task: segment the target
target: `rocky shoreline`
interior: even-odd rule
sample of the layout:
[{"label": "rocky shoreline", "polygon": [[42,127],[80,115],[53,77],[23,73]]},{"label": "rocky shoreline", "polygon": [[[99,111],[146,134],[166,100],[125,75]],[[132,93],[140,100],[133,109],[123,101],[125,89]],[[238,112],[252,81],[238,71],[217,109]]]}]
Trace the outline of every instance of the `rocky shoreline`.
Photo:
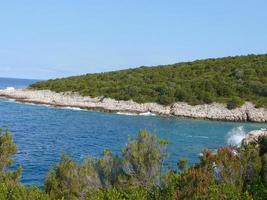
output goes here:
[{"label": "rocky shoreline", "polygon": [[246,136],[242,141],[241,143],[243,147],[244,146],[245,146],[249,144],[258,144],[259,138],[262,137],[266,137],[267,135],[267,129],[263,129],[259,130],[256,130],[249,132]]},{"label": "rocky shoreline", "polygon": [[145,103],[141,104],[131,101],[120,101],[109,98],[101,97],[92,98],[90,97],[83,97],[76,93],[64,92],[66,93],[57,93],[47,90],[17,89],[9,88],[4,90],[0,90],[0,97],[14,99],[18,101],[31,103],[42,104],[65,107],[76,107],[84,109],[101,111],[127,113],[151,113],[159,115],[174,116],[196,118],[215,120],[232,121],[241,122],[239,121],[260,122],[267,122],[267,110],[264,108],[256,108],[251,102],[246,102],[242,107],[231,110],[227,109],[225,104],[216,103],[192,106],[183,102],[177,102],[169,106],[165,106],[154,103]]}]

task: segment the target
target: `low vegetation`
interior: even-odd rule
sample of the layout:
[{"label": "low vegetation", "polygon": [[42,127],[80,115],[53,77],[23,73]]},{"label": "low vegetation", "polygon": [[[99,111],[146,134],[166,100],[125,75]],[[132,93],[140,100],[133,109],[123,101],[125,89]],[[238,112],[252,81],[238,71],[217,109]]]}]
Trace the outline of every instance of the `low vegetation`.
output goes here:
[{"label": "low vegetation", "polygon": [[39,82],[30,86],[30,88],[41,90],[42,89],[48,89],[57,92],[64,92],[68,91],[77,92],[84,96],[103,96],[113,98],[119,100],[133,100],[139,103],[150,102],[155,102],[166,105],[179,101],[187,102],[194,105],[199,104],[215,102],[227,103],[227,108],[232,109],[242,105],[246,101],[251,101],[259,107],[267,107],[267,54],[263,55],[254,55],[230,57],[201,60],[154,67],[143,67],[118,71],[85,75]]},{"label": "low vegetation", "polygon": [[184,199],[211,199],[218,200],[229,199],[238,200],[267,199],[267,138],[261,138],[258,143],[240,147],[224,147],[219,149],[216,153],[208,150],[204,150],[200,162],[190,167],[187,166],[187,162],[184,158],[177,162],[177,169],[165,170],[162,167],[167,156],[167,141],[160,139],[144,130],[141,130],[136,138],[130,139],[128,143],[122,151],[121,155],[115,155],[108,150],[105,150],[102,157],[98,158],[87,158],[82,163],[78,163],[68,156],[63,155],[60,162],[48,173],[44,185],[44,190],[34,187],[27,187],[20,183],[19,178],[21,174],[21,168],[10,172],[9,167],[13,160],[11,158],[16,151],[16,147],[9,132],[1,132],[0,137],[0,200],[58,200],[73,200],[77,199],[88,200],[131,200],[144,200],[149,199],[153,200]]}]

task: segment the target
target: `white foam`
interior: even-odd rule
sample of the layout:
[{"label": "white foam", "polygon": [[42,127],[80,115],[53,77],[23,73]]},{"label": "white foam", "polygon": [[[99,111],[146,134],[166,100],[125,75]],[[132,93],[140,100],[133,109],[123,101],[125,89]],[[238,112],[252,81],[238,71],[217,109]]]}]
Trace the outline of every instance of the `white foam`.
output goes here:
[{"label": "white foam", "polygon": [[68,106],[66,107],[60,107],[61,109],[74,110],[78,111],[82,111],[85,110],[78,107],[74,107]]},{"label": "white foam", "polygon": [[186,137],[194,138],[198,138],[209,139],[209,137],[208,136],[196,135],[189,135]]},{"label": "white foam", "polygon": [[241,126],[234,128],[228,132],[226,138],[227,136],[226,140],[228,145],[235,146],[240,146],[242,141],[246,136],[246,134],[243,127]]},{"label": "white foam", "polygon": [[16,89],[13,87],[8,87],[4,90],[7,91],[12,91]]},{"label": "white foam", "polygon": [[138,115],[145,116],[155,116],[156,114],[149,112],[143,112],[145,113],[141,113]]},{"label": "white foam", "polygon": [[117,112],[116,114],[122,115],[135,116],[139,116],[137,115],[142,116],[155,116],[156,114],[150,112],[146,112],[137,114],[137,113],[123,112]]},{"label": "white foam", "polygon": [[116,114],[123,115],[134,116],[138,115],[136,113],[132,113],[124,112],[117,112]]},{"label": "white foam", "polygon": [[16,102],[16,100],[14,99],[8,99],[9,102]]}]

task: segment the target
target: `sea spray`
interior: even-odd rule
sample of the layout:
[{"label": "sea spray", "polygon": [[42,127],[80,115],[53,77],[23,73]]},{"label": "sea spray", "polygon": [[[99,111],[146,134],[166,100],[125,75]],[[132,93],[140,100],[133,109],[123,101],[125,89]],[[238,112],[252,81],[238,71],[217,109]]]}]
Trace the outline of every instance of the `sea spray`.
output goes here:
[{"label": "sea spray", "polygon": [[238,126],[240,127],[236,127],[229,131],[226,136],[226,140],[228,145],[235,146],[240,146],[242,141],[246,136],[246,134],[244,130],[243,126]]},{"label": "sea spray", "polygon": [[156,116],[156,114],[150,112],[138,113],[140,114],[129,112],[117,112],[116,114],[122,115],[135,116],[139,115],[140,116]]},{"label": "sea spray", "polygon": [[156,116],[156,114],[155,113],[147,112],[143,112],[145,113],[141,113],[138,115],[145,116]]},{"label": "sea spray", "polygon": [[12,91],[16,89],[13,87],[6,87],[5,91]]},{"label": "sea spray", "polygon": [[134,116],[139,115],[135,113],[123,112],[118,112],[115,114],[121,115]]}]

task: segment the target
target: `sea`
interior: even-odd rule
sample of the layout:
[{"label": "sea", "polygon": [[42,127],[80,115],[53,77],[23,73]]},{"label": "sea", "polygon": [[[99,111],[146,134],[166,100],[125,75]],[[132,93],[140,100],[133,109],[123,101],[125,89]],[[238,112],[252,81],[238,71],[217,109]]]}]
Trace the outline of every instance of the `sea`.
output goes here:
[{"label": "sea", "polygon": [[[128,139],[137,135],[139,130],[145,129],[158,136],[169,141],[168,148],[168,157],[164,164],[165,169],[177,169],[176,162],[182,158],[187,158],[190,166],[199,161],[199,157],[204,149],[208,149],[215,150],[225,145],[233,144],[238,145],[249,131],[263,128],[267,128],[267,123],[245,123],[214,121],[193,119],[177,117],[171,117],[153,116],[148,114],[142,115],[132,115],[125,113],[108,113],[82,110],[77,108],[60,108],[43,105],[37,105],[17,102],[11,99],[2,99],[0,101],[0,128],[10,130],[18,150],[14,158],[14,162],[11,168],[14,169],[19,166],[23,167],[21,182],[27,185],[43,186],[45,177],[60,159],[61,155],[66,154],[70,155],[74,159],[79,162],[88,157],[97,157],[102,155],[104,149],[109,149],[116,154],[121,155],[121,151],[127,143]],[[33,80],[0,78],[0,89],[4,89],[9,87],[20,88],[24,88],[38,80]]]}]

